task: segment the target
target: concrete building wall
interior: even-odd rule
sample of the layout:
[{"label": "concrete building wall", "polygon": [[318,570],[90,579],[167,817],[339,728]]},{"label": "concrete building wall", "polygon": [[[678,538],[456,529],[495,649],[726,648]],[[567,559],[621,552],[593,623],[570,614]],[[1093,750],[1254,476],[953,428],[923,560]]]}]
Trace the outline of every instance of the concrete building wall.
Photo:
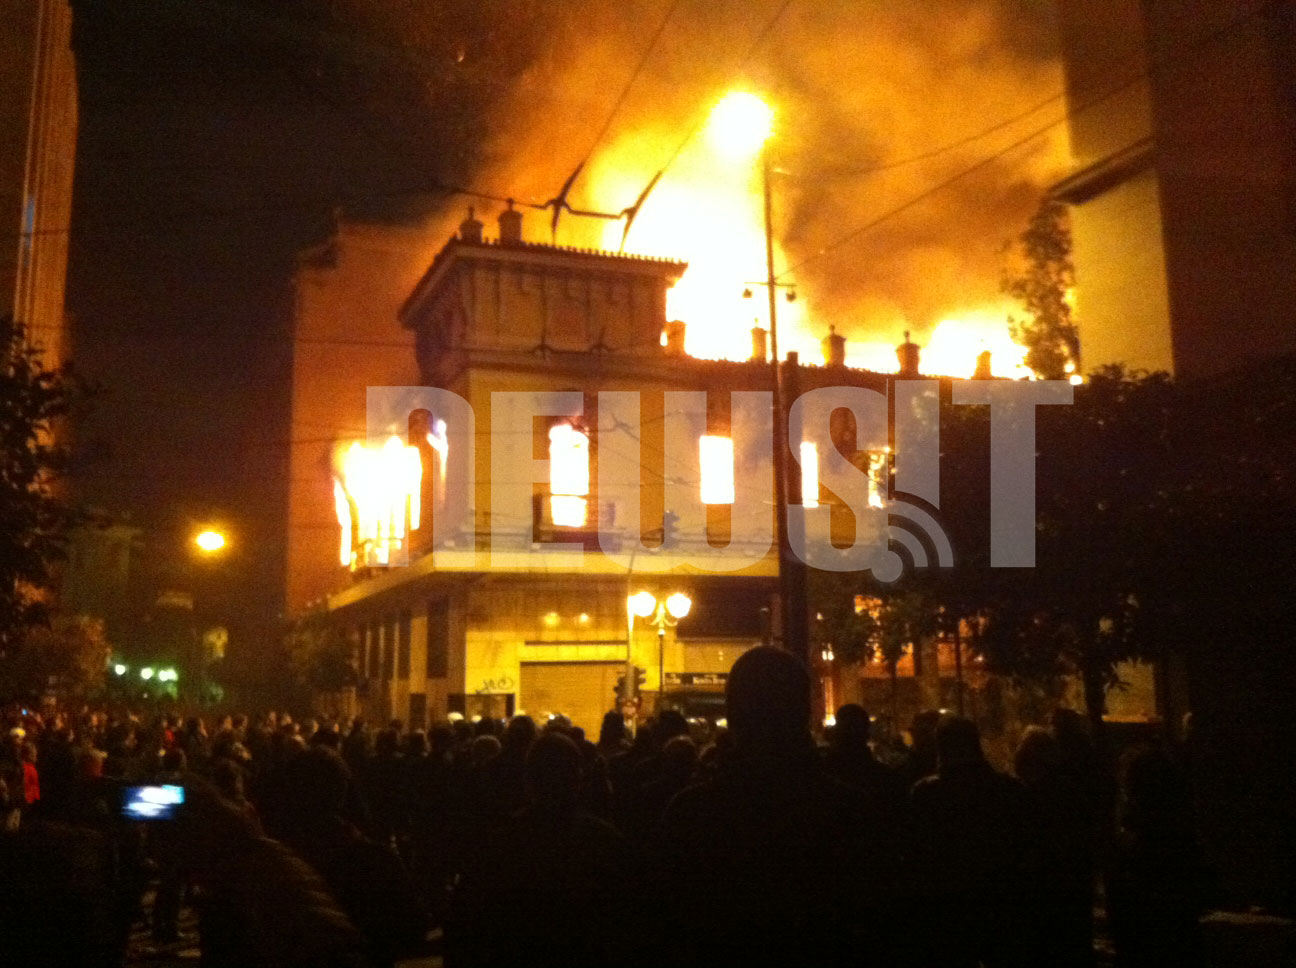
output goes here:
[{"label": "concrete building wall", "polygon": [[355,223],[342,220],[332,241],[303,256],[295,281],[294,340],[289,498],[285,600],[290,613],[344,585],[348,577],[339,562],[340,529],[335,516],[333,493],[333,454],[341,443],[365,437],[366,389],[372,385],[404,385],[417,383],[412,334],[398,326],[397,311],[438,244],[420,227]]},{"label": "concrete building wall", "polygon": [[1158,55],[1190,60],[1190,65],[1157,73],[1154,107],[1176,365],[1182,376],[1207,376],[1296,348],[1296,144],[1296,14],[1290,4],[1269,4],[1270,12],[1241,20],[1246,7],[1226,4],[1187,5],[1164,2],[1149,3],[1149,34]]},{"label": "concrete building wall", "polygon": [[1075,206],[1072,211],[1073,252],[1077,270],[1076,314],[1081,323],[1083,367],[1090,370],[1104,363],[1123,362],[1135,369],[1175,371],[1170,325],[1170,310],[1160,208],[1158,179],[1153,171],[1145,170],[1098,196]]},{"label": "concrete building wall", "polygon": [[71,44],[72,12],[67,0],[0,0],[0,159],[0,315],[12,315],[30,328],[33,338],[49,352],[48,361],[56,362],[67,356],[64,302],[78,118],[76,69]]},{"label": "concrete building wall", "polygon": [[1058,0],[1075,173],[1057,187],[1057,195],[1072,204],[1081,353],[1085,369],[1116,361],[1141,369],[1166,369],[1182,377],[1206,376],[1296,349],[1291,307],[1296,299],[1296,12],[1290,4],[1187,4],[1165,0],[1116,0],[1097,6],[1084,0]]}]

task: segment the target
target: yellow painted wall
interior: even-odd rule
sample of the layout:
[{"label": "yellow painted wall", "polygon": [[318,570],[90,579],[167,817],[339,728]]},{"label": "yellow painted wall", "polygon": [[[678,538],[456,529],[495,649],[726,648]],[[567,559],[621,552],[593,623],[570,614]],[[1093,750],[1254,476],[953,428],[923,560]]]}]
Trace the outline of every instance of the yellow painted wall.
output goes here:
[{"label": "yellow painted wall", "polygon": [[1157,176],[1149,169],[1093,199],[1072,208],[1072,224],[1077,290],[1076,312],[1080,330],[1082,363],[1086,372],[1110,363],[1123,363],[1134,369],[1174,371],[1166,269]]}]

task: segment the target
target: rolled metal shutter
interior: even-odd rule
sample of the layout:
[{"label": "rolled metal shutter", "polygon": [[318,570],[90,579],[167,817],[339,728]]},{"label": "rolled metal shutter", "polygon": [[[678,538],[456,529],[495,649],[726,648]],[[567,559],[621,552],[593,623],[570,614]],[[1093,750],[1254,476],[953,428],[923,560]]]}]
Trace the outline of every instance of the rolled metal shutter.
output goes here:
[{"label": "rolled metal shutter", "polygon": [[615,707],[615,687],[625,667],[620,663],[598,662],[560,662],[556,663],[522,663],[520,667],[519,707],[542,725],[546,714],[565,714],[576,725],[582,727],[591,741],[596,741],[603,715]]}]

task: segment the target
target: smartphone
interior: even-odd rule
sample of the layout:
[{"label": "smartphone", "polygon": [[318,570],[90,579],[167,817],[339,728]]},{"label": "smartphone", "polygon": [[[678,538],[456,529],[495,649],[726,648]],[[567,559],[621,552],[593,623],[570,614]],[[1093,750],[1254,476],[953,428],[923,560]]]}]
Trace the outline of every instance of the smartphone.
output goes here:
[{"label": "smartphone", "polygon": [[156,821],[172,819],[178,808],[184,803],[184,790],[182,786],[175,784],[132,786],[126,788],[122,809],[122,814],[128,819],[146,821]]}]

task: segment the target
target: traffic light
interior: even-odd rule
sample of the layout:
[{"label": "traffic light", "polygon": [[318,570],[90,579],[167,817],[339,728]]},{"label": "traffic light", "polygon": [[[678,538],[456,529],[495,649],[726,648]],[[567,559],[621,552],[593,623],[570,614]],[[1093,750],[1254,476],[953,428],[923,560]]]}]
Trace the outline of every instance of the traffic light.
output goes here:
[{"label": "traffic light", "polygon": [[625,676],[623,672],[618,678],[614,690],[614,694],[618,699],[631,698],[636,695],[640,695],[644,689],[646,681],[646,669],[635,665],[634,670],[634,691],[629,698],[625,696]]},{"label": "traffic light", "polygon": [[663,515],[662,524],[662,549],[674,548],[678,541],[678,530],[679,515],[671,510],[666,510]]}]

